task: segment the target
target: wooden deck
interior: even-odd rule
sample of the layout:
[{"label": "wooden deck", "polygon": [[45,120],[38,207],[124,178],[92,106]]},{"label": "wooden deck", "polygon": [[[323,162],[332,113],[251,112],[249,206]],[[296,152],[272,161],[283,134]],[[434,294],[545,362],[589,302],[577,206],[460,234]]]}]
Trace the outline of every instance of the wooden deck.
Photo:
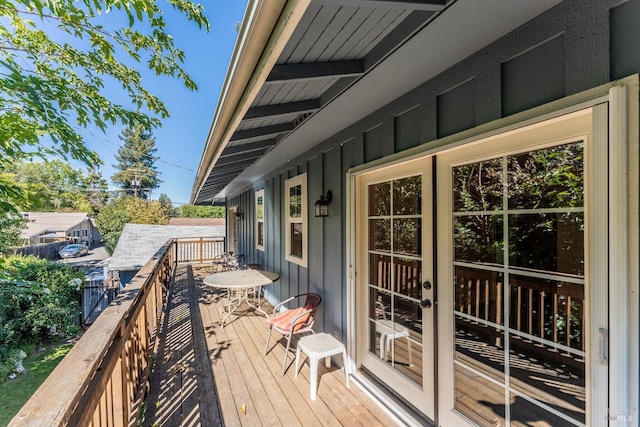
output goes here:
[{"label": "wooden deck", "polygon": [[[290,352],[288,369],[285,376],[281,375],[284,347],[282,339],[276,343],[272,337],[269,353],[265,357],[264,350],[268,329],[263,315],[251,312],[239,317],[233,315],[228,319],[224,329],[220,327],[220,310],[226,300],[223,293],[202,285],[202,278],[211,272],[211,267],[179,266],[169,297],[167,313],[162,324],[161,337],[142,424],[146,426],[248,426],[309,425],[390,426],[396,423],[354,383],[347,389],[343,372],[334,365],[329,370],[321,363],[319,368],[318,397],[315,402],[309,399],[309,362],[303,365],[298,378],[294,378],[294,352]],[[263,309],[269,313],[273,308],[265,302]]]}]

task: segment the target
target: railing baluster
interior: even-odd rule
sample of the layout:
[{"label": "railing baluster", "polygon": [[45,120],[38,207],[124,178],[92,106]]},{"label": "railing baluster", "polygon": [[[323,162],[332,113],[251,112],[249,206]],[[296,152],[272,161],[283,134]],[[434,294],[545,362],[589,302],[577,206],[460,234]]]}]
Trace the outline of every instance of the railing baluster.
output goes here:
[{"label": "railing baluster", "polygon": [[533,323],[534,303],[533,294],[533,289],[529,287],[528,292],[528,304],[529,308],[528,319],[528,332],[530,335],[534,335]]},{"label": "railing baluster", "polygon": [[480,316],[480,297],[481,299],[480,290],[480,279],[479,278],[475,280],[475,315],[478,319]]},{"label": "railing baluster", "polygon": [[543,291],[541,292],[540,293],[540,323],[539,328],[540,334],[540,338],[546,339],[544,331],[544,325],[546,316],[545,309],[544,301],[545,297],[545,292]]},{"label": "railing baluster", "polygon": [[522,307],[522,288],[519,284],[517,287],[517,294],[516,323],[516,330],[521,331],[521,327]]},{"label": "railing baluster", "polygon": [[[496,284],[497,295],[496,308],[496,316],[495,323],[500,325],[502,321],[502,284],[498,282]],[[501,347],[502,343],[501,335],[496,338],[496,346]],[[501,334],[501,330],[498,328],[495,330],[500,334]]]},{"label": "railing baluster", "polygon": [[553,294],[553,333],[552,338],[553,336],[553,342],[556,343],[558,342],[558,331],[557,327],[558,319],[558,294]]},{"label": "railing baluster", "polygon": [[571,347],[571,338],[570,340],[571,334],[571,296],[567,296],[565,302],[566,300],[566,322],[565,320],[566,328],[566,335],[565,344],[567,347]]},{"label": "railing baluster", "polygon": [[491,302],[490,295],[490,282],[487,278],[487,280],[485,280],[485,310],[484,317],[483,319],[488,321],[490,320],[489,316],[490,310],[490,300]]}]

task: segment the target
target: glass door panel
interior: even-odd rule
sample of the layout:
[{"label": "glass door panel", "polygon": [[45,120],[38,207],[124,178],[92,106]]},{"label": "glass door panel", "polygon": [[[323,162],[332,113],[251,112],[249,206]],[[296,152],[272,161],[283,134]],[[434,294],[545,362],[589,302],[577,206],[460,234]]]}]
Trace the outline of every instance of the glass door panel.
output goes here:
[{"label": "glass door panel", "polygon": [[359,361],[366,370],[429,417],[433,417],[434,387],[433,358],[433,311],[422,307],[421,302],[426,298],[430,298],[433,291],[423,288],[423,282],[432,280],[431,249],[425,243],[432,244],[430,234],[432,217],[424,215],[425,206],[431,206],[431,169],[429,160],[424,159],[365,174],[358,178],[356,200],[358,224],[358,287],[360,305],[357,309],[361,330]]},{"label": "glass door panel", "polygon": [[368,350],[407,378],[421,386],[423,377],[422,364],[414,364],[414,352],[416,361],[421,358],[423,345],[422,338],[422,310],[420,306],[422,276],[421,241],[422,228],[421,207],[422,179],[421,175],[377,183],[368,186],[369,201],[367,214],[369,227],[368,239],[369,265],[369,310],[368,314],[370,337]]},{"label": "glass door panel", "polygon": [[584,143],[576,142],[457,166],[452,169],[452,225],[454,284],[454,409],[480,425],[584,425],[586,421],[586,382],[584,330],[585,285],[584,166]]}]

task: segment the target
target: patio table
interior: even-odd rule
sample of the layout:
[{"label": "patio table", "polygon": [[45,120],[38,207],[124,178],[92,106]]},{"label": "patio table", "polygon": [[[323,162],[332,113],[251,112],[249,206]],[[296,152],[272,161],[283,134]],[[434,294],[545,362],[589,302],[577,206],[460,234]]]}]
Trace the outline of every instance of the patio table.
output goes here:
[{"label": "patio table", "polygon": [[[261,270],[231,270],[233,271],[220,272],[207,276],[203,279],[203,283],[214,288],[227,289],[228,295],[228,301],[226,310],[226,314],[221,321],[221,327],[224,328],[225,320],[235,311],[236,311],[243,301],[251,307],[267,316],[269,315],[260,308],[260,294],[263,286],[271,284],[279,279],[279,274],[274,272]],[[256,288],[258,305],[253,305],[249,300],[249,290]],[[224,306],[221,310],[223,312]]]}]

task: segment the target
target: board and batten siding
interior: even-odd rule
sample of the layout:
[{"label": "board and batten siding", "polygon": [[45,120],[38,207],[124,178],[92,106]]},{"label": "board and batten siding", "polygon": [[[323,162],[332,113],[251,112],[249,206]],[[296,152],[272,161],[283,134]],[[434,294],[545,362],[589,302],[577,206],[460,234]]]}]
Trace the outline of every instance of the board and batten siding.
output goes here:
[{"label": "board and batten siding", "polygon": [[[421,145],[434,147],[442,143],[438,140],[492,121],[605,84],[616,79],[640,72],[640,0],[621,2],[617,0],[566,0],[487,46],[444,72],[357,122],[276,170],[241,193],[227,199],[227,206],[239,205],[245,216],[239,223],[238,252],[245,254],[247,262],[261,263],[263,267],[280,273],[281,280],[267,290],[277,301],[306,291],[319,292],[325,301],[316,328],[343,337],[346,319],[346,284],[347,268],[344,264],[346,246],[345,211],[345,174],[351,168]],[[284,181],[305,171],[308,175],[308,268],[284,261]],[[255,246],[254,192],[265,188],[265,251],[258,251]],[[334,193],[328,218],[314,218],[314,202],[329,189]]]}]

